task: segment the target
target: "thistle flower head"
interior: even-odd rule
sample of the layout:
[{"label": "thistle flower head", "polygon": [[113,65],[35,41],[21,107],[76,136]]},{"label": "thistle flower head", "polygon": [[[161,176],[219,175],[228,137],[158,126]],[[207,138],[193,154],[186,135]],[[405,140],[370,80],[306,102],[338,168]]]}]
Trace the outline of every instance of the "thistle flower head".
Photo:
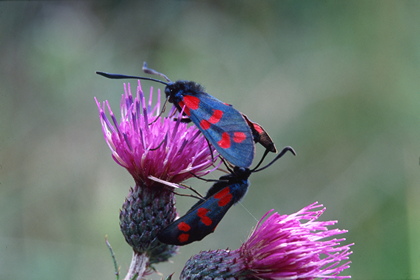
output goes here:
[{"label": "thistle flower head", "polygon": [[272,210],[265,214],[247,240],[240,248],[234,251],[224,250],[202,252],[190,259],[187,263],[181,275],[181,279],[205,279],[195,277],[220,277],[224,279],[337,279],[351,278],[349,276],[338,276],[342,271],[349,267],[350,261],[346,261],[351,253],[349,249],[351,245],[340,245],[346,238],[336,239],[328,239],[334,236],[348,231],[336,229],[328,230],[327,226],[333,226],[337,221],[316,221],[325,210],[322,205],[314,203],[293,214],[289,215],[280,215]]},{"label": "thistle flower head", "polygon": [[[113,159],[120,165],[127,169],[137,183],[149,186],[155,184],[150,180],[150,176],[173,183],[179,183],[195,175],[202,176],[210,172],[207,168],[211,166],[216,156],[213,149],[195,126],[189,126],[181,121],[182,117],[179,112],[176,117],[177,121],[173,118],[160,116],[160,90],[158,90],[156,105],[152,106],[153,96],[153,88],[150,89],[149,101],[146,101],[139,81],[135,98],[134,99],[129,85],[124,85],[125,94],[123,94],[121,102],[121,121],[118,122],[108,102],[100,103],[95,99],[99,110],[102,127],[105,139],[112,152]],[[173,116],[177,113],[174,105],[169,112],[169,116]],[[105,114],[106,109],[109,113],[110,118]]]},{"label": "thistle flower head", "polygon": [[[121,230],[127,242],[134,249],[133,270],[140,276],[146,262],[148,267],[154,263],[165,261],[176,252],[176,246],[163,244],[159,242],[156,236],[159,231],[173,221],[176,217],[175,200],[172,189],[161,181],[177,184],[193,176],[202,176],[217,168],[217,165],[209,170],[217,156],[213,149],[195,126],[190,126],[182,121],[182,112],[178,113],[175,107],[170,110],[167,118],[160,115],[160,91],[158,91],[156,104],[152,105],[153,99],[153,88],[151,88],[148,102],[145,98],[139,80],[135,98],[131,92],[130,86],[124,85],[125,92],[122,97],[121,104],[121,121],[118,122],[108,102],[99,103],[95,98],[99,111],[103,132],[107,143],[112,152],[113,159],[120,165],[127,169],[134,179],[136,185],[131,188],[120,212],[120,224]],[[106,110],[111,117],[107,117]]]}]

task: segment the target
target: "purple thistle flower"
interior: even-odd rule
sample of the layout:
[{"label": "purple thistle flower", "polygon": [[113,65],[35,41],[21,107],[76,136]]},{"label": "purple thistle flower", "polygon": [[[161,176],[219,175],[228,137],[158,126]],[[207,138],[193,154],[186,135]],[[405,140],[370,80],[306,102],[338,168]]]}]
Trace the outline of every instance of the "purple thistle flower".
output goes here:
[{"label": "purple thistle flower", "polygon": [[346,245],[340,245],[346,238],[323,240],[348,231],[336,229],[328,230],[327,226],[333,226],[337,221],[316,221],[325,210],[325,208],[314,210],[324,206],[320,204],[314,203],[291,215],[281,215],[271,210],[263,216],[247,240],[239,249],[232,251],[227,250],[207,251],[198,254],[189,259],[181,274],[181,279],[215,279],[325,279],[337,279],[352,278],[348,276],[338,276],[342,271],[349,267],[350,261],[347,261],[351,252],[349,247],[354,244]]},{"label": "purple thistle flower", "polygon": [[[157,102],[153,107],[153,88],[150,89],[150,98],[146,101],[139,81],[135,98],[131,93],[130,85],[125,85],[121,103],[121,121],[118,122],[107,100],[101,104],[95,97],[99,111],[100,119],[105,139],[112,152],[113,159],[120,165],[127,169],[134,179],[136,185],[131,188],[120,213],[120,224],[121,230],[127,242],[134,250],[132,262],[126,279],[131,279],[136,274],[139,280],[146,272],[146,268],[150,268],[153,263],[165,261],[176,252],[176,246],[160,243],[156,236],[158,232],[172,222],[176,218],[175,198],[171,187],[193,176],[204,176],[219,166],[211,167],[218,156],[213,149],[195,126],[190,126],[181,121],[183,113],[177,113],[175,106],[169,112],[169,117],[160,116],[160,93],[158,89]],[[108,109],[110,118],[105,114]]]},{"label": "purple thistle flower", "polygon": [[[213,164],[214,150],[208,143],[197,128],[181,122],[181,114],[178,114],[178,122],[168,117],[159,117],[160,103],[160,90],[158,90],[157,103],[152,108],[153,88],[150,89],[150,96],[147,104],[139,81],[136,97],[132,97],[130,86],[124,85],[125,94],[123,94],[121,102],[121,123],[118,122],[107,100],[102,105],[95,99],[99,110],[101,122],[105,139],[112,152],[113,159],[120,165],[126,168],[138,184],[143,184],[150,186],[155,183],[150,181],[150,176],[173,183],[179,183],[193,176],[192,172],[199,177],[211,172],[207,169]],[[176,108],[172,107],[168,116],[175,115]],[[111,119],[105,114],[107,108]]]}]

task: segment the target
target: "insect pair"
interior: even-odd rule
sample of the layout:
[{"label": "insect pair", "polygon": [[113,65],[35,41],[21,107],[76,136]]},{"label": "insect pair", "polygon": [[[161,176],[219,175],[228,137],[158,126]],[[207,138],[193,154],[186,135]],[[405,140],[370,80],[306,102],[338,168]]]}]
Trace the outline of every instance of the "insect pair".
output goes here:
[{"label": "insect pair", "polygon": [[[294,150],[290,147],[285,147],[275,159],[264,167],[258,169],[268,152],[277,152],[276,147],[266,131],[258,124],[249,120],[247,116],[234,109],[232,105],[224,103],[205,92],[201,85],[191,81],[179,81],[173,82],[165,75],[147,67],[145,62],[142,69],[145,73],[158,75],[164,78],[167,82],[152,78],[97,72],[97,74],[114,79],[138,79],[154,81],[165,85],[165,92],[168,102],[173,103],[180,112],[184,112],[188,119],[193,122],[224,159],[234,165],[233,169],[227,167],[230,174],[221,177],[208,191],[205,197],[194,205],[186,214],[161,231],[158,235],[159,240],[164,243],[178,245],[185,245],[202,239],[213,231],[229,209],[233,205],[242,199],[246,193],[249,186],[249,174],[265,169],[289,151],[295,154]],[[252,170],[248,168],[252,163],[255,151],[255,143],[260,143],[266,150],[258,165]]]}]

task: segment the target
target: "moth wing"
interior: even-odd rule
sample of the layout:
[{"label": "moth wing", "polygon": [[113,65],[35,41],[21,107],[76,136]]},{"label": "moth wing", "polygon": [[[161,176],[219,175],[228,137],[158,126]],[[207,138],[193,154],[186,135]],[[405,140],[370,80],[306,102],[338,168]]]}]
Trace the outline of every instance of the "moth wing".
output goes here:
[{"label": "moth wing", "polygon": [[[249,167],[252,163],[255,150],[255,146],[251,129],[244,118],[241,113],[228,104],[224,103],[204,92],[199,92],[192,94],[185,93],[179,105],[181,108],[184,104],[187,108],[189,117],[192,121],[215,148],[225,159],[235,166],[244,167]],[[194,101],[199,100],[199,104],[190,102],[193,96]]]},{"label": "moth wing", "polygon": [[250,120],[246,115],[242,114],[242,115],[248,124],[251,129],[253,136],[255,142],[259,143],[269,151],[274,153],[278,152],[273,141],[269,135],[262,126],[257,123]]},{"label": "moth wing", "polygon": [[201,203],[192,208],[184,215],[159,232],[158,237],[159,241],[167,244],[178,245],[185,245],[195,241],[201,240],[206,236],[213,232],[223,217],[234,203],[232,196],[230,193],[229,186],[227,186]]}]

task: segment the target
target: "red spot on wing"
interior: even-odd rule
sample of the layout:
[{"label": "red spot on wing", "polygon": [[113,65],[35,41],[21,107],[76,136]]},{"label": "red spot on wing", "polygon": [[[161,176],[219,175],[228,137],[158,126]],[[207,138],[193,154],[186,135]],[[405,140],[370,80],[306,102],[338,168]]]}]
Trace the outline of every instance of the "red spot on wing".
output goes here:
[{"label": "red spot on wing", "polygon": [[204,120],[204,119],[200,121],[200,127],[205,130],[209,129],[211,126],[211,124],[215,124],[218,122],[219,122],[223,115],[223,111],[219,110],[213,110],[213,114],[208,120]]},{"label": "red spot on wing", "polygon": [[210,117],[208,121],[213,124],[217,123],[218,122],[219,122],[223,115],[224,114],[223,111],[219,110],[215,110],[217,109],[213,110],[213,115]]},{"label": "red spot on wing", "polygon": [[189,95],[185,95],[182,100],[187,107],[192,110],[195,110],[199,108],[200,106],[200,99],[194,96]]},{"label": "red spot on wing", "polygon": [[209,121],[205,120],[201,120],[200,123],[200,127],[205,130],[209,129],[211,125]]},{"label": "red spot on wing", "polygon": [[223,132],[225,133],[222,133],[222,139],[216,143],[220,146],[220,147],[226,149],[226,148],[230,148],[231,145],[230,138],[229,134],[227,132]]},{"label": "red spot on wing", "polygon": [[207,214],[210,210],[202,207],[197,210],[197,214],[200,218],[201,222],[207,226],[210,226],[212,223],[212,219],[206,216]]},{"label": "red spot on wing", "polygon": [[180,109],[184,108],[184,113],[188,116],[190,116],[191,112],[190,114],[190,109],[186,106],[185,106],[184,102],[181,101],[177,104],[182,108]]},{"label": "red spot on wing", "polygon": [[247,137],[245,133],[241,132],[234,132],[234,134],[233,141],[237,143],[240,143],[244,141]]},{"label": "red spot on wing", "polygon": [[233,196],[232,195],[230,192],[230,191],[229,187],[226,187],[214,195],[214,199],[215,198],[219,200],[218,204],[221,208],[222,207],[226,205],[231,201]]},{"label": "red spot on wing", "polygon": [[260,134],[264,133],[265,132],[262,128],[261,126],[256,123],[253,123],[253,126],[256,131]]},{"label": "red spot on wing", "polygon": [[180,222],[177,227],[178,227],[178,229],[182,231],[187,232],[191,229],[191,226],[184,222]]},{"label": "red spot on wing", "polygon": [[188,241],[190,236],[189,234],[183,233],[178,236],[178,240],[180,243],[184,243]]},{"label": "red spot on wing", "polygon": [[247,116],[243,114],[242,115],[246,121],[248,125],[251,129],[256,131],[257,133],[261,134],[265,132],[263,128],[258,124],[249,120]]}]

